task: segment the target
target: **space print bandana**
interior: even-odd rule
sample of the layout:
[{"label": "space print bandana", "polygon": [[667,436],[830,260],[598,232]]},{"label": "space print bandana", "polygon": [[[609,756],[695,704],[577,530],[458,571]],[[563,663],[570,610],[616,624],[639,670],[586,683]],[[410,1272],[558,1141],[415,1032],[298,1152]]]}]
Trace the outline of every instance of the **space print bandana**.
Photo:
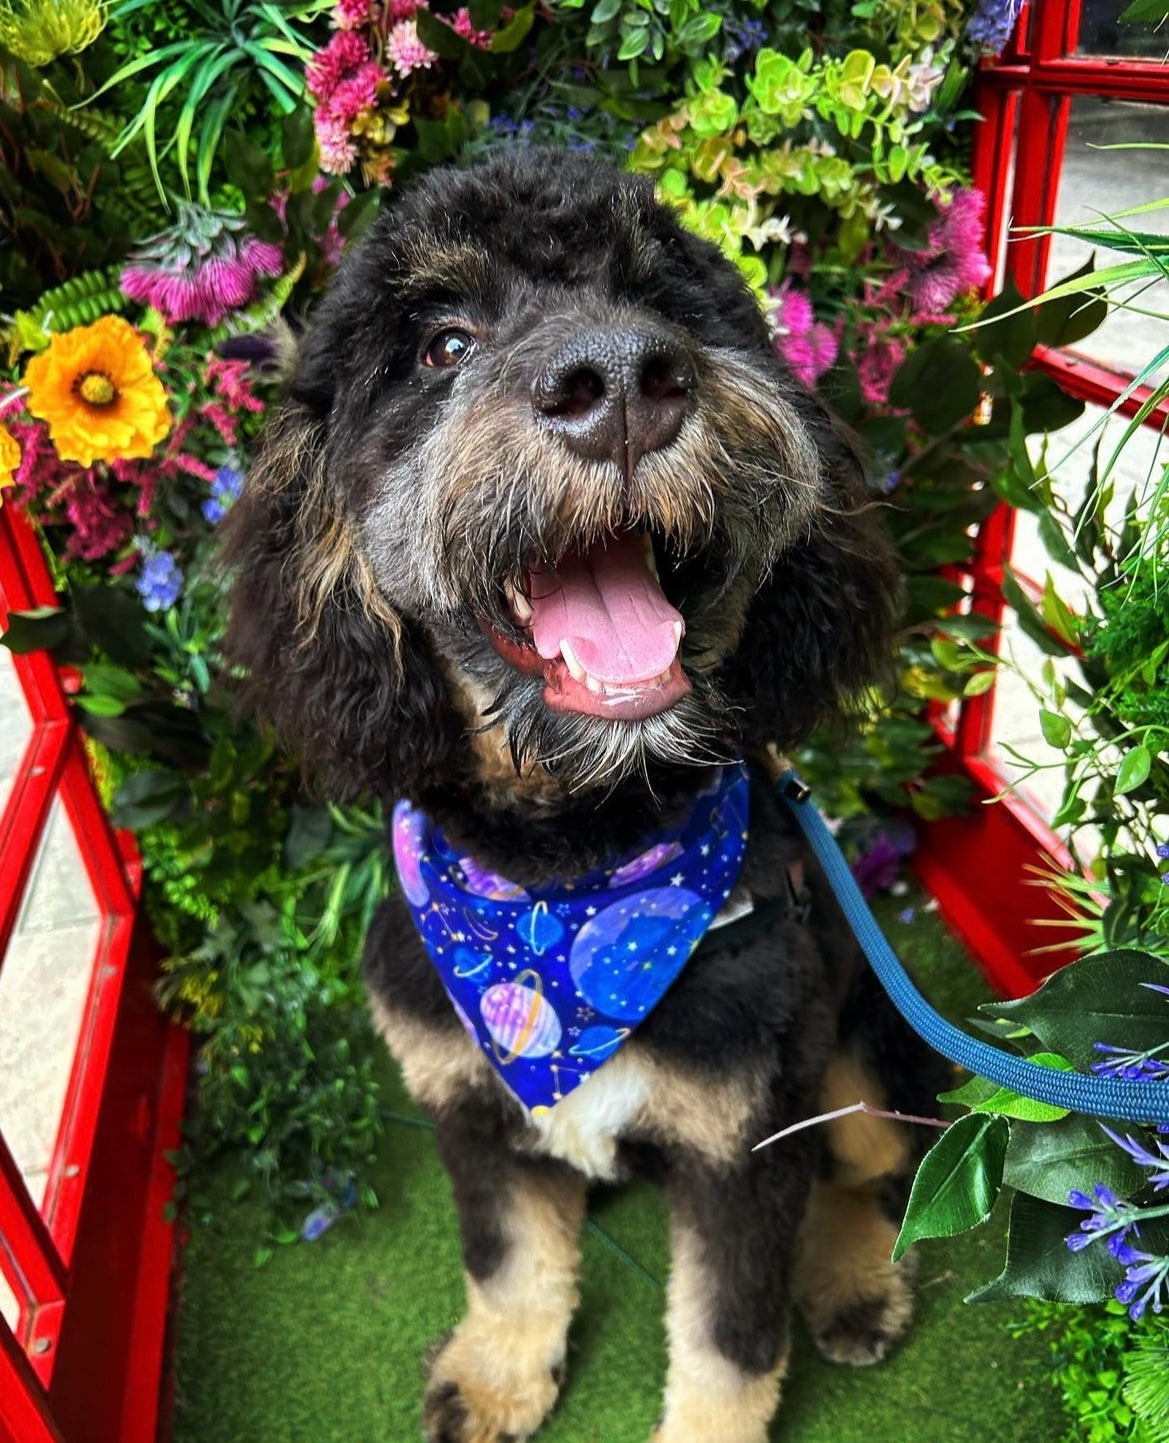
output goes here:
[{"label": "space print bandana", "polygon": [[459,1020],[518,1100],[534,1112],[550,1108],[582,1084],[626,1041],[668,990],[731,895],[745,855],[748,831],[748,784],[745,766],[721,767],[682,824],[648,837],[637,855],[567,883],[524,888],[458,854],[425,814],[400,801],[393,814],[393,850],[401,889]]}]

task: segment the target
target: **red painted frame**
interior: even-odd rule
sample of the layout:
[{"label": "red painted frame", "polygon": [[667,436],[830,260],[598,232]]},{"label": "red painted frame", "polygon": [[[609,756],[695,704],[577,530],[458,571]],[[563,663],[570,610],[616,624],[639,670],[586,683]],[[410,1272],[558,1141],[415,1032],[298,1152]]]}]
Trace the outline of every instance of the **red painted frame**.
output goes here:
[{"label": "red painted frame", "polygon": [[[1037,295],[1046,283],[1050,237],[1010,233],[1053,223],[1072,96],[1088,94],[1169,106],[1169,73],[1161,64],[1073,55],[1080,20],[1081,0],[1031,0],[1012,46],[998,64],[982,67],[974,101],[985,122],[976,131],[972,168],[974,184],[988,197],[987,240],[993,278],[988,294],[1009,276],[1024,295]],[[924,825],[915,869],[937,899],[944,918],[969,946],[991,983],[1009,996],[1030,992],[1048,972],[1076,956],[1072,948],[1035,955],[1041,938],[1036,922],[1065,920],[1054,897],[1039,887],[1022,887],[1031,867],[1072,867],[1071,856],[1045,820],[1019,793],[992,804],[1010,779],[992,747],[994,689],[962,703],[955,727],[937,719],[938,736],[946,748],[945,768],[970,778],[976,799],[973,814]],[[1002,577],[1013,542],[1014,512],[1004,504],[981,525],[969,578],[974,608],[999,624],[1003,615]],[[1080,353],[1043,348],[1034,364],[1085,401],[1112,407],[1130,380]],[[1132,417],[1150,393],[1140,387],[1117,408]],[[1169,402],[1155,409],[1146,423],[1158,429],[1169,423]]]},{"label": "red painted frame", "polygon": [[[15,1335],[0,1320],[0,1443],[82,1443],[152,1443],[157,1431],[173,1238],[162,1212],[175,1180],[163,1153],[178,1146],[187,1069],[187,1036],[164,1020],[152,997],[157,959],[146,930],[136,924],[140,868],[131,838],[114,834],[94,788],[83,746],[56,669],[46,655],[13,658],[34,728],[0,825],[0,968],[53,801],[59,794],[76,837],[102,918],[83,1018],[50,1169],[43,1213],[35,1207],[0,1133],[0,1267],[21,1304]],[[9,507],[0,511],[0,613],[55,603],[54,588],[35,534]]]}]

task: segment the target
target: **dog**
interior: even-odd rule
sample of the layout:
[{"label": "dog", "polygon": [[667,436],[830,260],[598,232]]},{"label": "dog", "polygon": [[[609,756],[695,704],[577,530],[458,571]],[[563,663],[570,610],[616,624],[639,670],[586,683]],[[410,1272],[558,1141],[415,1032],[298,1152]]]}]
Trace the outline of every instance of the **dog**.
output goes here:
[{"label": "dog", "polygon": [[788,1125],[859,1100],[903,1113],[926,1111],[943,1082],[933,1058],[885,1004],[820,873],[773,793],[776,754],[849,713],[888,670],[899,596],[898,572],[850,439],[780,362],[758,302],[717,247],[684,230],[647,181],[583,155],[532,149],[433,172],[398,193],[344,262],[303,337],[287,394],[226,526],[226,556],[235,573],[227,651],[246,671],[245,694],[336,800],[372,790],[390,803],[401,888],[375,915],[363,959],[373,1016],[417,1101],[432,1115],[460,1220],[468,1299],[466,1318],[432,1351],[422,1413],[430,1443],[517,1443],[533,1436],[556,1402],[577,1293],[578,1241],[590,1181],[648,1177],[664,1188],[672,1217],[668,1384],[653,1443],[763,1443],[778,1405],[794,1301],[826,1356],[855,1365],[879,1361],[906,1330],[912,1310],[910,1264],[889,1261],[920,1145],[908,1124],[855,1113],[753,1153],[753,1144]]}]

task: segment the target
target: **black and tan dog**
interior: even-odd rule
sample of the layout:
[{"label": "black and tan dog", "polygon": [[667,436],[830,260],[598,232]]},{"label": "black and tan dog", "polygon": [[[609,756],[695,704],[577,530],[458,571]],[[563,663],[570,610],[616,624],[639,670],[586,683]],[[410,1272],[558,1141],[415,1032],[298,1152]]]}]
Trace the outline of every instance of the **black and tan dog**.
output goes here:
[{"label": "black and tan dog", "polygon": [[[580,157],[533,151],[434,174],[397,197],[345,264],[304,339],[288,396],[230,521],[229,557],[238,569],[229,649],[249,670],[255,703],[338,799],[367,788],[421,807],[463,853],[521,885],[579,877],[685,814],[717,763],[800,741],[818,721],[840,715],[885,667],[897,593],[894,565],[850,451],[827,415],[784,371],[754,298],[714,247],[683,231],[646,182]],[[591,1080],[539,1119],[519,1105],[457,1018],[401,898],[384,904],[368,938],[365,967],[374,1014],[414,1096],[432,1113],[462,1224],[468,1315],[435,1354],[423,1410],[427,1438],[445,1443],[502,1443],[534,1434],[556,1400],[577,1291],[578,1240],[589,1179],[649,1175],[665,1187],[672,1213],[668,1388],[655,1443],[763,1443],[779,1399],[793,1299],[828,1357],[857,1364],[880,1360],[909,1324],[908,1271],[888,1261],[916,1141],[902,1125],[855,1115],[753,1155],[752,1144],[789,1123],[861,1098],[920,1113],[938,1084],[924,1049],[890,1017],[818,873],[773,798],[765,765],[753,764],[750,839],[736,894],[750,914],[708,935],[655,1010]],[[567,592],[588,582],[598,630],[588,662],[537,633],[549,576]],[[652,619],[678,614],[669,650],[640,637],[634,599]]]}]

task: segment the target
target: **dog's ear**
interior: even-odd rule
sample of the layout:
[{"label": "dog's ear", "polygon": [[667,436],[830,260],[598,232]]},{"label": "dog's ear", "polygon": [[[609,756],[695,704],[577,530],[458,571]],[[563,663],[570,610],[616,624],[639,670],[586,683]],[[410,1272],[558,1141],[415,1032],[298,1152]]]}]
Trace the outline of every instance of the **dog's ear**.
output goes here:
[{"label": "dog's ear", "polygon": [[781,555],[750,605],[740,647],[722,670],[723,687],[732,702],[744,709],[743,734],[748,748],[774,742],[786,748],[806,739],[817,724],[861,711],[862,694],[871,687],[889,687],[893,677],[893,638],[902,603],[902,584],[895,556],[876,503],[866,485],[858,452],[839,424],[822,415],[817,437],[825,463],[830,499],[812,530]]},{"label": "dog's ear", "polygon": [[381,594],[358,540],[340,488],[329,476],[326,433],[335,373],[324,353],[315,356],[311,338],[304,349],[284,405],[271,424],[241,494],[222,525],[223,557],[232,574],[229,624],[224,646],[231,661],[247,669],[239,687],[244,704],[273,724],[282,743],[301,758],[307,775],[331,798],[344,802],[370,786],[381,795],[410,794],[444,768],[451,739],[442,678],[424,645]]}]

